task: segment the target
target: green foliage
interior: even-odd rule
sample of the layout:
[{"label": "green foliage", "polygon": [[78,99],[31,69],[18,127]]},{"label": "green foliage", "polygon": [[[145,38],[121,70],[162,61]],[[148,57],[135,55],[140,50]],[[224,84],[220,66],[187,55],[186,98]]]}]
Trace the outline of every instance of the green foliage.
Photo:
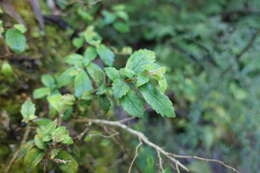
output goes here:
[{"label": "green foliage", "polygon": [[97,52],[100,57],[106,65],[111,66],[113,65],[115,55],[114,54],[111,50],[104,45],[101,45],[97,47]]},{"label": "green foliage", "polygon": [[21,109],[21,113],[23,117],[23,121],[26,122],[28,122],[35,119],[36,118],[37,118],[35,114],[36,109],[35,106],[31,100],[32,99],[27,99],[25,103],[22,105]]},{"label": "green foliage", "polygon": [[151,106],[155,111],[163,116],[168,117],[175,117],[175,115],[173,107],[171,102],[168,98],[168,97],[163,94],[155,87],[151,84],[150,83],[146,84],[140,88],[142,94],[144,98]]},{"label": "green foliage", "polygon": [[12,67],[8,62],[4,62],[1,67],[1,73],[5,75],[5,76],[9,76],[13,74],[13,71]]},{"label": "green foliage", "polygon": [[17,53],[21,53],[21,52],[25,51],[26,47],[27,47],[26,38],[21,31],[22,30],[23,32],[23,29],[17,30],[19,29],[14,28],[10,28],[12,29],[8,29],[5,34],[5,41],[8,46],[15,52]]},{"label": "green foliage", "polygon": [[[193,2],[177,0],[154,1],[150,0],[103,1],[87,0],[83,1],[59,0],[52,4],[39,0],[45,25],[44,29],[39,29],[38,23],[39,17],[30,7],[29,1],[21,0],[8,3],[20,17],[13,18],[5,7],[0,10],[1,15],[0,28],[1,41],[0,76],[0,173],[4,170],[8,162],[21,141],[24,131],[23,123],[31,128],[27,142],[23,144],[17,158],[9,172],[44,172],[43,165],[50,172],[91,172],[106,173],[127,172],[132,158],[126,153],[125,148],[134,150],[136,143],[122,132],[124,136],[114,137],[112,127],[105,128],[85,123],[86,119],[96,118],[114,120],[119,120],[133,116],[136,120],[127,122],[131,127],[142,131],[152,141],[169,151],[185,154],[196,155],[222,160],[244,172],[259,172],[259,149],[260,143],[259,120],[259,72],[260,68],[259,53],[259,0],[198,0]],[[149,173],[158,172],[157,155],[141,146],[132,171]],[[193,172],[229,172],[216,164],[195,161],[191,159],[187,162],[182,159]],[[169,163],[164,162],[164,173],[173,172]],[[25,99],[30,97],[33,90],[34,101]],[[23,25],[14,23],[26,23],[27,29]],[[165,119],[176,115],[176,119]],[[19,105],[25,100],[25,104]],[[17,116],[21,112],[23,116]]]},{"label": "green foliage", "polygon": [[24,158],[24,162],[27,167],[31,169],[35,167],[40,163],[44,156],[44,152],[43,152],[36,148],[33,148],[29,150],[26,154]]},{"label": "green foliage", "polygon": [[127,111],[130,115],[138,117],[143,117],[144,111],[144,103],[143,101],[134,91],[130,90],[127,94],[127,95],[121,98],[120,101],[125,111]]}]

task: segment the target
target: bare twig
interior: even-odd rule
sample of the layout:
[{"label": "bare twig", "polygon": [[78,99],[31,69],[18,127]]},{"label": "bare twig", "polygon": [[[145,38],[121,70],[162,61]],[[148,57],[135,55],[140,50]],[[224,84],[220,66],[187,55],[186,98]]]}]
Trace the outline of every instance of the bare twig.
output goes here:
[{"label": "bare twig", "polygon": [[225,167],[226,168],[231,170],[237,173],[241,173],[238,170],[228,165],[222,161],[214,159],[209,159],[201,157],[195,156],[179,155],[172,153],[170,153],[166,151],[159,146],[150,141],[144,134],[131,128],[126,125],[121,123],[122,122],[115,121],[111,121],[95,119],[86,119],[84,120],[90,123],[105,125],[111,126],[118,127],[137,137],[140,141],[154,149],[156,152],[164,156],[176,165],[176,168],[177,172],[180,172],[180,168],[181,168],[186,171],[189,172],[189,169],[179,161],[175,158],[190,159],[194,159],[209,162],[214,162],[219,164]]},{"label": "bare twig", "polygon": [[125,130],[126,131],[131,134],[135,136],[145,144],[151,147],[171,161],[176,164],[181,168],[185,170],[185,171],[189,171],[189,169],[188,168],[173,157],[170,155],[168,154],[171,154],[167,152],[159,146],[150,141],[144,134],[140,132],[130,128],[124,124],[121,123],[117,121],[111,121],[95,119],[87,119],[88,122],[96,124],[99,124],[111,126],[118,127]]},{"label": "bare twig", "polygon": [[20,152],[23,145],[26,141],[27,140],[31,130],[31,127],[28,125],[27,125],[24,135],[21,142],[20,146],[16,151],[11,159],[7,165],[7,167],[5,169],[4,173],[9,173],[9,171],[11,167],[15,161],[19,153]]},{"label": "bare twig", "polygon": [[159,162],[159,168],[161,173],[163,173],[164,169],[163,166],[163,162],[160,154],[157,150],[157,155]]},{"label": "bare twig", "polygon": [[197,156],[182,155],[178,155],[176,154],[170,153],[170,155],[176,158],[187,159],[192,159],[204,161],[208,162],[212,162],[217,163],[227,168],[228,169],[229,169],[237,173],[240,173],[240,171],[238,171],[238,170],[234,168],[229,165],[228,165],[222,161],[215,159],[210,159]]},{"label": "bare twig", "polygon": [[131,162],[130,166],[128,170],[128,173],[131,173],[132,168],[135,161],[138,155],[139,148],[142,146],[142,142],[140,140],[140,142],[137,146],[135,150],[135,154],[133,160]]},{"label": "bare twig", "polygon": [[176,164],[176,167],[177,173],[180,173],[179,165]]}]

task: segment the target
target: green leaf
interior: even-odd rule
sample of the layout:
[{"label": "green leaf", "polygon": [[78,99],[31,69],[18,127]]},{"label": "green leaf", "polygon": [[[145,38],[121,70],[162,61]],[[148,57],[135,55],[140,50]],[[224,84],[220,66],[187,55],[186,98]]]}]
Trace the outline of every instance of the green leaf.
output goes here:
[{"label": "green leaf", "polygon": [[171,102],[168,97],[163,94],[155,87],[151,84],[150,83],[146,84],[139,88],[143,96],[146,101],[155,111],[163,116],[168,117],[175,117],[175,114],[173,106]]},{"label": "green leaf", "polygon": [[77,66],[81,67],[83,62],[83,56],[79,54],[74,53],[74,54],[69,55],[65,58],[66,60],[64,61],[68,64]]},{"label": "green leaf", "polygon": [[59,88],[67,85],[71,83],[72,83],[72,82],[74,78],[78,73],[79,69],[78,71],[78,68],[72,67],[68,69],[58,76],[57,80],[57,84]]},{"label": "green leaf", "polygon": [[50,123],[51,121],[52,123],[52,120],[45,118],[39,118],[37,119],[33,122],[40,126],[46,125]]},{"label": "green leaf", "polygon": [[69,135],[69,133],[65,127],[63,126],[57,128],[53,131],[52,135],[52,139],[54,142],[66,144],[73,144],[73,140],[72,139]]},{"label": "green leaf", "polygon": [[106,69],[105,67],[105,72],[109,78],[109,79],[113,80],[120,79],[120,74],[118,70],[116,68],[112,67],[107,67]]},{"label": "green leaf", "polygon": [[126,83],[120,79],[116,79],[113,83],[112,88],[113,94],[115,98],[120,98],[125,95],[127,94],[127,93],[130,89],[128,85]]},{"label": "green leaf", "polygon": [[94,27],[93,26],[89,26],[86,30],[86,32],[85,30],[83,34],[85,38],[85,39],[90,45],[97,46],[101,43],[102,39],[99,34],[94,31]]},{"label": "green leaf", "polygon": [[25,36],[18,30],[16,29],[9,29],[5,34],[5,41],[8,46],[15,52],[17,53],[21,53],[21,52],[25,51],[26,47],[27,47],[26,40]]},{"label": "green leaf", "polygon": [[102,10],[102,14],[104,17],[104,23],[106,24],[110,24],[114,22],[116,18],[115,14],[112,13],[106,10]]},{"label": "green leaf", "polygon": [[122,33],[126,33],[129,32],[130,28],[129,30],[129,25],[125,22],[118,21],[118,22],[113,23],[113,27],[118,31]]},{"label": "green leaf", "polygon": [[87,74],[84,70],[80,71],[79,73],[75,78],[74,84],[75,90],[75,96],[78,97],[82,97],[85,92],[93,90],[92,83]]},{"label": "green leaf", "polygon": [[27,123],[27,122],[36,118],[38,118],[35,115],[36,108],[35,107],[35,106],[31,100],[32,99],[27,99],[25,103],[23,104],[21,109],[21,113],[23,117],[23,121]]},{"label": "green leaf", "polygon": [[100,106],[105,113],[107,113],[109,110],[111,105],[110,101],[108,97],[104,95],[100,95],[102,96],[98,97],[98,101]]},{"label": "green leaf", "polygon": [[33,98],[36,99],[42,98],[49,95],[51,91],[50,92],[50,88],[37,88],[39,89],[35,89],[33,93]]},{"label": "green leaf", "polygon": [[24,162],[27,167],[32,168],[36,167],[41,161],[43,158],[45,154],[43,154],[45,153],[36,148],[33,148],[27,152],[24,158]]},{"label": "green leaf", "polygon": [[120,75],[124,76],[128,78],[133,78],[135,75],[135,73],[131,70],[125,68],[121,68],[120,71]]},{"label": "green leaf", "polygon": [[51,106],[58,112],[62,114],[67,110],[65,109],[67,109],[74,104],[75,99],[74,96],[73,96],[69,94],[64,95],[56,94],[57,95],[52,95],[47,98],[48,101]]},{"label": "green leaf", "polygon": [[50,75],[46,74],[48,75],[42,75],[41,80],[43,84],[47,87],[52,88],[55,86],[55,82],[54,78]]},{"label": "green leaf", "polygon": [[130,115],[138,117],[143,117],[144,111],[144,103],[142,99],[138,96],[137,95],[134,91],[130,90],[127,94],[120,99],[120,103],[125,111],[129,113]]},{"label": "green leaf", "polygon": [[27,30],[25,26],[21,24],[15,24],[13,27],[22,33],[25,33]]},{"label": "green leaf", "polygon": [[2,65],[1,70],[2,73],[6,76],[11,76],[13,73],[13,71],[12,67],[9,63],[5,61]]},{"label": "green leaf", "polygon": [[52,137],[51,135],[56,128],[57,124],[57,122],[55,121],[50,121],[49,123],[45,125],[40,125],[42,126],[38,127],[36,131],[37,131],[38,138],[44,142],[48,142],[51,141]]},{"label": "green leaf", "polygon": [[79,49],[79,48],[83,46],[84,43],[84,39],[80,37],[76,38],[74,38],[72,42],[73,46],[74,46]]},{"label": "green leaf", "polygon": [[45,149],[46,147],[46,145],[45,144],[39,136],[40,135],[35,135],[34,140],[34,142],[37,148],[38,147],[40,149]]},{"label": "green leaf", "polygon": [[140,73],[144,71],[145,69],[145,65],[149,64],[153,64],[151,63],[155,62],[155,53],[152,51],[145,49],[140,49],[142,50],[135,51],[130,57],[127,62],[126,67],[126,68],[135,72],[136,73]]},{"label": "green leaf", "polygon": [[149,80],[150,80],[148,76],[144,74],[141,74],[137,76],[136,87],[139,87],[149,82]]},{"label": "green leaf", "polygon": [[155,63],[151,63],[153,64],[146,64],[145,67],[145,71],[147,71],[151,77],[155,78],[157,80],[161,80],[159,79],[164,78],[164,75],[166,71],[166,68],[165,67],[161,67],[161,66]]},{"label": "green leaf", "polygon": [[164,78],[160,79],[158,82],[159,86],[159,90],[163,93],[165,92],[168,86],[167,80]]},{"label": "green leaf", "polygon": [[103,44],[98,47],[97,48],[97,52],[100,57],[105,64],[109,66],[112,66],[113,64],[115,55],[114,54],[111,50],[104,45]]},{"label": "green leaf", "polygon": [[97,85],[97,86],[101,86],[104,82],[105,76],[103,71],[97,64],[91,63],[87,66],[87,70],[92,79],[94,80]]},{"label": "green leaf", "polygon": [[65,173],[77,173],[78,169],[78,165],[77,161],[72,157],[74,156],[71,156],[68,152],[64,151],[60,151],[59,155],[58,153],[57,159],[59,159],[64,161],[67,163],[61,163],[59,164],[59,168]]},{"label": "green leaf", "polygon": [[97,53],[96,48],[95,48],[91,46],[90,46],[85,50],[84,55],[84,59],[88,59],[90,61],[94,60],[97,56]]}]

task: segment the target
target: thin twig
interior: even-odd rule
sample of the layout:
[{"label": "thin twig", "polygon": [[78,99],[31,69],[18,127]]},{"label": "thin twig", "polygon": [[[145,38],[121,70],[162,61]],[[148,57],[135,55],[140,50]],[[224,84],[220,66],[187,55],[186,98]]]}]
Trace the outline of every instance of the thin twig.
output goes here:
[{"label": "thin twig", "polygon": [[187,159],[194,159],[208,162],[212,162],[217,163],[237,173],[239,173],[241,172],[236,169],[227,164],[222,161],[215,159],[210,159],[197,156],[183,155],[179,155],[170,153],[170,155],[176,158]]},{"label": "thin twig", "polygon": [[163,162],[161,156],[161,155],[157,150],[157,155],[159,162],[159,168],[161,173],[163,173],[164,169],[163,166]]},{"label": "thin twig", "polygon": [[208,162],[214,162],[219,164],[225,167],[226,168],[231,170],[237,173],[241,173],[238,170],[228,165],[222,161],[214,159],[209,159],[201,157],[195,156],[193,156],[179,155],[167,152],[159,146],[150,141],[144,134],[131,128],[130,128],[124,124],[121,123],[117,121],[111,121],[95,119],[85,119],[87,122],[92,123],[106,125],[110,126],[119,127],[122,129],[135,136],[145,144],[149,146],[155,150],[157,152],[158,152],[167,158],[174,163],[175,163],[177,171],[181,172],[180,171],[179,168],[181,168],[188,172],[189,172],[189,169],[175,158],[180,158],[193,159],[200,160]]},{"label": "thin twig", "polygon": [[183,169],[188,172],[189,170],[188,168],[173,157],[168,154],[170,153],[167,152],[159,146],[150,141],[144,134],[140,132],[130,128],[124,124],[121,123],[117,121],[111,121],[95,119],[87,119],[88,122],[98,124],[106,125],[110,126],[119,127],[122,129],[123,129],[129,133],[137,137],[145,144],[151,147],[174,163],[176,163],[178,165]]},{"label": "thin twig", "polygon": [[5,169],[4,173],[9,173],[9,171],[11,167],[15,161],[19,153],[20,152],[23,145],[27,140],[31,130],[31,128],[28,124],[27,126],[23,137],[19,148],[18,148],[9,162],[6,168]]},{"label": "thin twig", "polygon": [[143,145],[142,144],[141,139],[140,142],[137,146],[135,150],[135,154],[133,160],[132,160],[128,170],[128,173],[131,173],[132,168],[135,161],[138,155],[139,148]]},{"label": "thin twig", "polygon": [[176,164],[176,167],[177,173],[180,173],[179,165]]}]

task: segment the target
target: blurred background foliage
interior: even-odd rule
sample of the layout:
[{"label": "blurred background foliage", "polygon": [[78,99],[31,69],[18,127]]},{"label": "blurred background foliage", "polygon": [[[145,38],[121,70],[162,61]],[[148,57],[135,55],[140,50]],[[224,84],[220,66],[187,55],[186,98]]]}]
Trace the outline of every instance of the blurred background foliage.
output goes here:
[{"label": "blurred background foliage", "polygon": [[[159,63],[167,66],[168,94],[174,103],[177,117],[173,119],[164,119],[148,109],[146,118],[137,121],[132,125],[143,132],[154,142],[160,145],[169,151],[180,154],[197,155],[222,160],[238,169],[244,173],[257,173],[260,169],[260,92],[259,88],[260,84],[260,0],[254,0],[120,0],[103,1],[93,0],[76,0],[40,1],[41,14],[34,11],[26,0],[15,0],[7,4],[15,8],[15,13],[19,14],[27,27],[26,37],[28,46],[26,51],[22,53],[9,55],[2,37],[1,36],[0,63],[1,69],[0,82],[0,172],[5,167],[7,160],[19,145],[23,132],[23,126],[19,112],[21,103],[31,94],[34,89],[40,86],[40,74],[60,71],[65,68],[63,58],[70,53],[75,52],[82,53],[82,43],[80,33],[90,25],[95,26],[105,43],[113,47],[117,55],[116,63],[119,67],[126,62],[126,55],[131,49],[148,48],[156,51]],[[99,173],[126,172],[133,155],[134,148],[138,143],[128,135],[111,139],[95,138],[91,140],[86,139],[83,145],[75,145],[72,150],[80,164],[80,172],[95,172]],[[157,166],[156,154],[150,148],[142,147],[133,172],[154,173]],[[192,171],[198,173],[226,173],[231,172],[217,164],[201,162],[188,159],[182,159]],[[0,17],[2,22],[1,29],[5,30],[20,22],[7,14],[5,1],[3,1]],[[11,172],[24,172],[21,164],[18,160]],[[122,118],[121,111],[117,111],[116,119]],[[175,172],[166,162],[165,167],[169,167],[167,172]],[[44,18],[45,24],[43,28],[40,24],[40,18]],[[95,134],[105,129],[97,128]],[[44,115],[44,108],[39,108],[43,111],[39,114]]]}]

